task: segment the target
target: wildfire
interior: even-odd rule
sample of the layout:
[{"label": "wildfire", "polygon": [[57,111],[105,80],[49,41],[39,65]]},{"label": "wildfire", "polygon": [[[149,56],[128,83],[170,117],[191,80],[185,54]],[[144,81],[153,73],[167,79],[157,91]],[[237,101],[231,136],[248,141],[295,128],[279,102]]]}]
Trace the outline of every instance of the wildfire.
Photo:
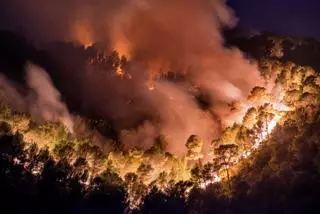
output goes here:
[{"label": "wildfire", "polygon": [[222,177],[217,174],[215,174],[214,173],[213,178],[212,180],[207,180],[203,182],[200,184],[200,188],[204,189],[211,184],[218,183],[222,181]]},{"label": "wildfire", "polygon": [[222,168],[217,172],[212,175],[213,179],[204,181],[200,184],[200,188],[204,189],[211,184],[218,183],[227,178],[224,172],[232,167],[236,166],[243,158],[246,159],[250,157],[253,153],[256,149],[257,150],[273,131],[275,127],[276,127],[278,123],[283,117],[285,112],[292,110],[291,108],[280,102],[277,103],[270,103],[275,111],[275,115],[272,119],[268,121],[263,125],[261,133],[258,133],[254,142],[253,146],[244,151],[237,156],[239,157],[235,157],[233,162],[232,165],[228,165]]},{"label": "wildfire", "polygon": [[116,73],[117,75],[122,77],[125,73],[125,71],[120,67],[122,66],[118,66],[116,69]]},{"label": "wildfire", "polygon": [[260,136],[258,136],[257,141],[256,139],[254,146],[253,144],[253,148],[254,150],[259,148],[260,147],[262,142],[267,138],[267,136],[271,134],[273,130],[276,126],[279,121],[282,117],[282,115],[276,115],[274,118],[265,125],[267,127],[264,127],[264,131],[261,132]]},{"label": "wildfire", "polygon": [[113,46],[114,50],[118,50],[116,51],[118,52],[120,57],[124,56],[125,57],[129,60],[131,58],[130,51],[130,44],[126,37],[121,33],[118,32],[114,37],[115,38],[113,42]]},{"label": "wildfire", "polygon": [[75,23],[73,32],[75,39],[78,43],[82,45],[86,48],[91,47],[94,43],[94,41],[91,34],[89,25],[84,22],[78,22],[76,23]]},{"label": "wildfire", "polygon": [[148,90],[151,91],[155,90],[155,88],[153,84],[151,83],[152,84],[147,84]]}]

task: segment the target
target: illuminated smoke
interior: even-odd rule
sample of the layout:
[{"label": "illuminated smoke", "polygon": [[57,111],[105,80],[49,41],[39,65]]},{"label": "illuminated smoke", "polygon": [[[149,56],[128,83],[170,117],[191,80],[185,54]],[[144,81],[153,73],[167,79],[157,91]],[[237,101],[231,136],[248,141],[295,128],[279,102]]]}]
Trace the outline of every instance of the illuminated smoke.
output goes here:
[{"label": "illuminated smoke", "polygon": [[71,132],[73,132],[73,123],[71,117],[65,104],[61,100],[60,94],[58,90],[53,86],[51,79],[47,73],[41,68],[37,66],[28,64],[26,70],[26,78],[28,86],[32,89],[34,93],[30,93],[28,100],[29,110],[33,118],[39,117],[41,120],[48,121],[61,121],[67,128]]},{"label": "illuminated smoke", "polygon": [[18,86],[16,86],[11,82],[3,75],[0,76],[0,87],[4,94],[2,104],[5,104],[11,107],[17,111],[28,113],[31,115],[32,119],[38,122],[43,122],[47,121],[56,122],[60,121],[64,124],[68,131],[73,132],[73,124],[72,119],[65,104],[61,100],[59,91],[53,86],[51,79],[47,73],[41,68],[37,66],[29,63],[26,67],[26,80],[27,84],[30,89],[26,96],[21,95],[17,90]]},{"label": "illuminated smoke", "polygon": [[[25,31],[36,41],[46,41],[59,40],[72,41],[88,47],[95,43],[99,43],[108,50],[116,49],[120,54],[130,59],[130,65],[125,72],[131,73],[131,80],[110,77],[103,72],[93,72],[90,67],[85,71],[70,71],[79,85],[79,90],[75,93],[82,98],[82,108],[99,114],[112,119],[123,140],[129,147],[134,146],[150,147],[152,139],[161,134],[167,135],[170,142],[169,149],[179,154],[184,153],[184,145],[188,137],[192,134],[197,134],[208,144],[210,138],[217,134],[217,123],[207,110],[201,109],[190,90],[196,86],[201,90],[206,92],[213,104],[209,110],[221,117],[215,103],[224,104],[245,98],[252,87],[261,83],[256,66],[245,59],[240,51],[236,49],[225,49],[221,29],[227,27],[233,27],[236,23],[236,19],[231,11],[222,0],[173,0],[169,1],[155,0],[122,0],[118,1],[106,0],[78,1],[52,0],[31,0],[24,2],[13,0],[8,7],[9,13],[20,14],[16,21],[20,26],[25,24]],[[161,79],[169,70],[185,77],[182,83],[177,84]],[[124,70],[117,70],[123,75]],[[51,26],[55,26],[54,33]]]}]

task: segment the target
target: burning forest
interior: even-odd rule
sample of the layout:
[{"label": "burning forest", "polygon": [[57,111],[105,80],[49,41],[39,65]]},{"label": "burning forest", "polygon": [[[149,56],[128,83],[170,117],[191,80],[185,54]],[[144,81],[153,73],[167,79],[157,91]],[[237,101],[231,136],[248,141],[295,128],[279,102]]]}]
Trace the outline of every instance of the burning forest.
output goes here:
[{"label": "burning forest", "polygon": [[[302,65],[283,59],[286,54],[282,45],[284,40],[273,37],[265,52],[263,57],[253,57],[234,46],[228,45],[223,36],[223,30],[235,28],[237,20],[233,12],[222,0],[174,0],[169,2],[154,0],[118,1],[44,1],[32,0],[19,4],[8,4],[8,13],[23,13],[27,20],[18,20],[26,29],[27,40],[20,39],[12,40],[17,49],[12,48],[9,42],[3,42],[5,57],[1,61],[0,87],[1,97],[0,120],[1,182],[6,184],[0,189],[9,193],[8,202],[20,192],[26,212],[40,213],[45,209],[44,213],[97,213],[103,210],[112,213],[255,213],[263,208],[266,213],[295,213],[305,209],[305,204],[298,204],[292,207],[289,192],[302,191],[296,186],[310,184],[316,185],[319,180],[319,137],[316,130],[319,126],[320,98],[320,76],[318,71],[307,65]],[[4,40],[11,41],[13,35],[2,32]],[[303,174],[315,172],[314,178],[304,179]],[[278,186],[288,184],[288,189],[284,194]],[[22,213],[24,208],[17,207],[15,211]],[[58,26],[53,32],[50,26]],[[268,201],[263,205],[263,196]],[[269,193],[268,188],[276,188]],[[25,51],[18,54],[19,49]]]}]

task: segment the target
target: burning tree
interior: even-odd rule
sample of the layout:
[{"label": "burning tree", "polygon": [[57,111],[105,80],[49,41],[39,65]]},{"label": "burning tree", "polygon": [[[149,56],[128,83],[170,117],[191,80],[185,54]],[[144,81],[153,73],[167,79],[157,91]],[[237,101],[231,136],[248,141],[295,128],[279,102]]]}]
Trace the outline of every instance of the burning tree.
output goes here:
[{"label": "burning tree", "polygon": [[270,102],[271,96],[268,92],[266,88],[258,86],[256,87],[254,87],[249,94],[247,100],[253,103],[258,103],[258,104],[262,102]]},{"label": "burning tree", "polygon": [[198,162],[201,166],[200,160],[203,158],[202,150],[203,142],[200,138],[199,136],[195,135],[191,135],[188,139],[186,143],[186,146],[188,150],[186,155],[187,159],[196,161],[200,161]]},{"label": "burning tree", "polygon": [[237,156],[238,152],[238,146],[234,144],[224,144],[226,145],[221,145],[215,149],[215,153],[214,164],[218,169],[222,170],[226,170],[227,176],[227,180],[229,184],[229,188],[231,189],[230,184],[230,172],[229,174],[230,167],[232,167],[236,161]]},{"label": "burning tree", "polygon": [[257,121],[257,111],[255,107],[251,107],[246,113],[244,117],[242,122],[243,126],[248,127],[246,128],[251,129]]}]

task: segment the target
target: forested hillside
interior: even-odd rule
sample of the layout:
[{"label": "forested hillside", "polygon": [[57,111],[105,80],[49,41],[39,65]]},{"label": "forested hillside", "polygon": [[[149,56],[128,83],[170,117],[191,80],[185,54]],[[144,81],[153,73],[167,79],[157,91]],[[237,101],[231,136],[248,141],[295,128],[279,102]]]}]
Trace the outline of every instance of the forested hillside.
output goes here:
[{"label": "forested hillside", "polygon": [[[184,154],[179,155],[168,152],[167,136],[159,135],[149,148],[137,147],[127,147],[121,141],[120,135],[109,118],[104,118],[79,106],[79,97],[71,95],[65,85],[59,82],[59,73],[53,73],[54,69],[82,68],[88,65],[95,67],[97,72],[108,69],[112,78],[120,78],[124,81],[130,81],[130,73],[126,72],[126,67],[130,65],[130,61],[115,51],[108,55],[94,47],[87,49],[64,43],[52,44],[40,51],[19,37],[6,33],[1,33],[0,40],[1,68],[12,81],[23,82],[21,74],[28,60],[45,68],[51,76],[73,113],[74,133],[61,122],[42,122],[34,121],[29,114],[20,112],[8,105],[6,92],[1,94],[0,125],[0,192],[3,209],[13,213],[175,213],[253,213],[316,213],[320,211],[317,200],[320,195],[320,136],[318,131],[320,127],[320,66],[318,62],[320,46],[316,41],[300,40],[263,34],[249,39],[234,38],[230,43],[238,47],[247,54],[249,58],[257,60],[261,77],[265,82],[264,86],[258,85],[250,90],[247,99],[231,102],[227,108],[238,119],[230,123],[220,123],[221,133],[219,137],[211,139],[211,144],[207,148],[202,138],[192,133],[185,143]],[[177,83],[186,77],[168,73],[160,77]],[[209,102],[204,96],[196,97],[202,105]],[[133,133],[127,130],[122,135],[132,137]],[[53,57],[56,52],[61,53],[60,57]]]}]

